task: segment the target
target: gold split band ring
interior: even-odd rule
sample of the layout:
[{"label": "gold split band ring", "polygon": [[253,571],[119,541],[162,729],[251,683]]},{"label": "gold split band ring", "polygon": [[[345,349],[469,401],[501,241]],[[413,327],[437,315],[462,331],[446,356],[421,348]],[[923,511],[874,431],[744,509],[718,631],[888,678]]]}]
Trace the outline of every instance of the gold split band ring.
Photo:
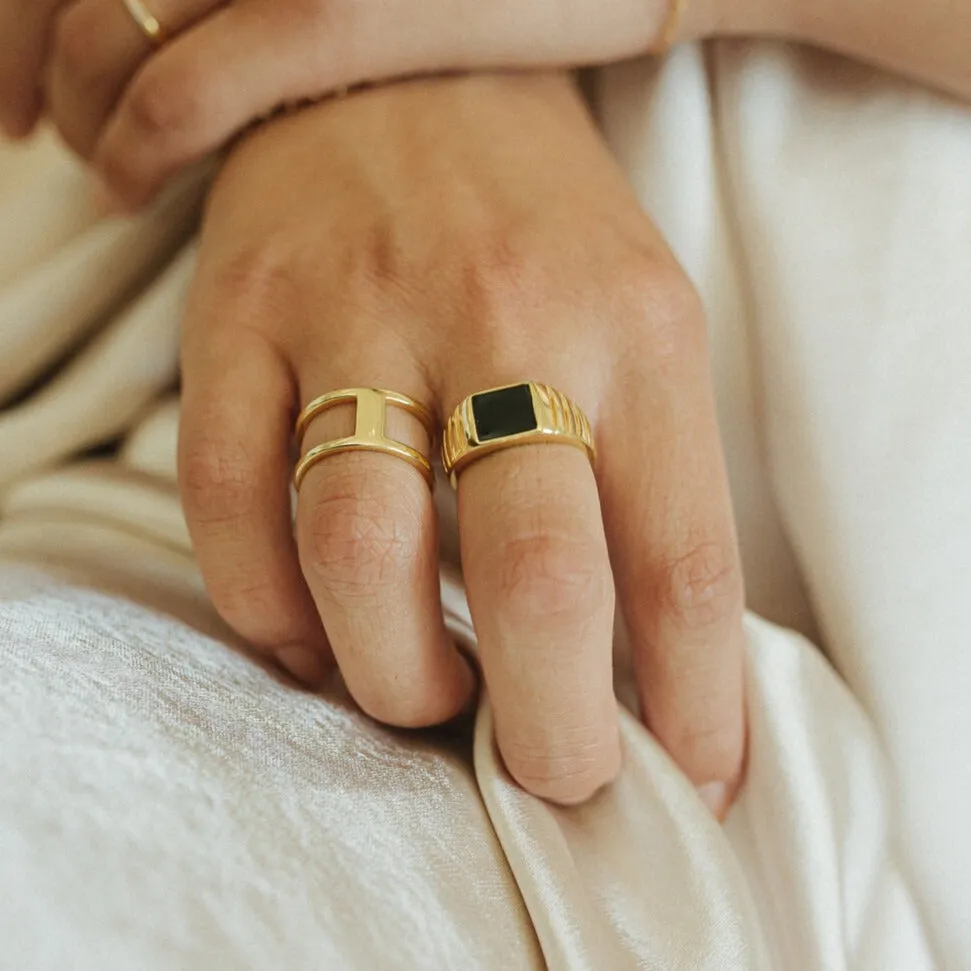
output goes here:
[{"label": "gold split band ring", "polygon": [[584,412],[566,395],[547,385],[529,382],[494,389],[471,395],[461,402],[450,417],[443,436],[442,451],[444,469],[454,488],[461,470],[479,458],[498,451],[527,444],[558,443],[570,445],[582,449],[593,464],[596,456],[591,426]]},{"label": "gold split band ring", "polygon": [[322,413],[340,405],[354,403],[356,407],[355,432],[350,436],[325,442],[309,449],[296,466],[293,478],[295,488],[299,490],[303,480],[310,468],[323,459],[343,452],[364,451],[384,453],[404,460],[421,472],[430,486],[434,486],[434,472],[428,458],[417,450],[403,443],[387,437],[386,430],[387,407],[391,405],[405,411],[419,420],[434,442],[438,428],[437,421],[430,409],[411,397],[391,391],[369,388],[352,388],[330,392],[311,401],[301,412],[295,427],[296,438],[301,442],[310,423]]},{"label": "gold split band ring", "polygon": [[161,23],[151,12],[142,0],[121,0],[138,27],[147,39],[155,46],[161,45],[165,39],[165,31]]}]

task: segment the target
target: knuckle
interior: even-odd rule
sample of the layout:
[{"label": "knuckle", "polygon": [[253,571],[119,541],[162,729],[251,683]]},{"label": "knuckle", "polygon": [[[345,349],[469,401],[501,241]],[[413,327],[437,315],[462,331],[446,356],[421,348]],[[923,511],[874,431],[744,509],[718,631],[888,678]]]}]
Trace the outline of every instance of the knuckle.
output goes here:
[{"label": "knuckle", "polygon": [[418,266],[413,241],[404,240],[396,219],[384,215],[379,215],[358,226],[358,244],[342,255],[340,270],[344,288],[351,300],[368,307],[376,297],[394,296],[408,286],[408,280],[423,279],[422,267]]},{"label": "knuckle", "polygon": [[613,609],[613,589],[602,546],[588,536],[544,531],[521,536],[506,542],[501,551],[497,581],[499,596],[498,610],[512,623],[535,619],[570,621],[591,618]]},{"label": "knuckle", "polygon": [[500,226],[469,246],[470,258],[463,268],[466,290],[473,301],[485,309],[484,318],[496,324],[508,321],[511,309],[522,306],[524,300],[534,301],[537,294],[553,291],[551,276],[541,256],[544,246],[530,231]]},{"label": "knuckle", "polygon": [[300,550],[305,572],[319,579],[329,595],[342,602],[376,598],[392,587],[409,582],[415,571],[416,552],[421,541],[421,526],[418,512],[402,493],[401,484],[374,473],[366,477],[348,473],[330,477],[313,499],[301,537]]},{"label": "knuckle", "polygon": [[703,629],[736,619],[740,616],[744,598],[740,567],[733,550],[723,543],[707,542],[693,547],[688,553],[667,563],[661,570],[656,599],[665,617],[680,628],[691,630]]},{"label": "knuckle", "polygon": [[253,462],[245,443],[207,435],[181,439],[179,452],[178,471],[183,502],[189,522],[204,527],[219,526],[234,522],[252,512],[256,501],[253,490],[254,472]]},{"label": "knuckle", "polygon": [[222,305],[227,308],[228,316],[245,326],[264,320],[275,320],[284,318],[297,310],[305,284],[301,286],[301,268],[291,256],[292,246],[285,241],[271,236],[256,244],[245,247],[216,270],[214,276],[214,286]]},{"label": "knuckle", "polygon": [[287,0],[286,9],[287,22],[300,29],[304,35],[318,40],[315,49],[321,52],[318,75],[329,84],[342,84],[358,77],[357,64],[360,54],[364,53],[359,44],[354,43],[355,37],[374,36],[367,28],[371,25],[380,29],[384,22],[370,24],[366,21],[370,5],[351,2],[323,3],[319,0]]},{"label": "knuckle", "polygon": [[601,731],[591,730],[571,732],[553,748],[540,748],[514,743],[503,746],[503,760],[510,774],[520,786],[535,796],[564,805],[572,805],[585,802],[617,777],[620,766],[620,751],[615,739],[611,744]]},{"label": "knuckle", "polygon": [[649,312],[652,319],[677,321],[698,316],[701,312],[701,302],[696,290],[680,266],[670,258],[649,251],[645,253],[636,252],[619,261],[615,271],[617,278],[614,282],[614,290],[622,300]]},{"label": "knuckle", "polygon": [[251,645],[260,650],[269,650],[285,642],[284,630],[286,618],[280,616],[280,599],[274,585],[265,576],[251,576],[246,568],[238,571],[218,572],[208,571],[206,578],[206,588],[216,608],[227,623],[246,638]]},{"label": "knuckle", "polygon": [[490,224],[490,217],[473,215],[466,226],[455,232],[445,244],[449,249],[435,254],[434,263],[445,268],[461,305],[461,313],[474,322],[477,351],[499,368],[521,357],[526,342],[531,340],[529,327],[523,328],[523,314],[556,298],[560,291],[555,279],[551,261],[545,258],[551,248],[536,231],[520,227]]},{"label": "knuckle", "polygon": [[165,72],[154,70],[150,67],[135,80],[126,101],[125,109],[131,122],[141,137],[151,140],[161,140],[169,135],[205,127],[206,120],[210,112],[209,88],[202,79],[183,78],[176,81]]},{"label": "knuckle", "polygon": [[642,320],[647,325],[643,332],[650,345],[653,358],[660,362],[680,360],[691,349],[705,351],[707,346],[707,331],[705,311],[699,294],[681,268],[673,261],[649,252],[645,254],[635,254],[618,263],[611,291],[618,303],[617,310],[625,319]]}]

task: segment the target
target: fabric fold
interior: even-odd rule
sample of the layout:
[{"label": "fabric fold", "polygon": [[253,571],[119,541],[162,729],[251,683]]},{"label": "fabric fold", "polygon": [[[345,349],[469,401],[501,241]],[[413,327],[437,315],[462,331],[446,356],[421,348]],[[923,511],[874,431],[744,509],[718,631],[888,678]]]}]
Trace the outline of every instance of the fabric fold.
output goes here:
[{"label": "fabric fold", "polygon": [[[46,134],[28,146],[0,145],[0,393],[0,727],[0,928],[10,966],[138,969],[237,967],[518,971],[920,971],[959,966],[967,939],[966,739],[964,594],[971,584],[967,553],[967,335],[971,117],[965,108],[843,62],[776,44],[720,43],[601,71],[597,107],[608,141],[701,291],[709,311],[715,382],[752,603],[778,621],[812,634],[818,618],[834,668],[808,639],[748,615],[750,747],[747,782],[725,828],[716,827],[693,790],[640,723],[622,711],[624,770],[619,782],[582,808],[559,809],[528,797],[510,781],[494,743],[488,698],[483,694],[475,721],[427,733],[394,732],[365,719],[338,685],[317,697],[297,690],[250,652],[215,614],[194,561],[176,487],[178,321],[195,261],[191,191],[139,220],[99,220],[80,170]],[[442,599],[451,633],[474,651],[474,636],[459,575],[443,566]],[[457,558],[454,496],[440,490],[445,560]],[[618,697],[632,696],[629,672],[618,664]]]},{"label": "fabric fold", "polygon": [[130,306],[107,326],[61,371],[25,401],[0,414],[0,487],[31,471],[41,469],[78,452],[103,443],[126,432],[137,417],[174,384],[177,375],[179,320],[194,261],[194,249],[189,245]]},{"label": "fabric fold", "polygon": [[0,229],[0,392],[0,402],[21,391],[70,354],[139,292],[162,268],[188,236],[196,220],[200,195],[198,180],[180,184],[146,214],[134,219],[104,219],[97,214],[81,170],[44,138],[31,149],[17,149],[36,157],[40,173],[49,173],[48,179],[26,178],[21,194],[8,199]]}]

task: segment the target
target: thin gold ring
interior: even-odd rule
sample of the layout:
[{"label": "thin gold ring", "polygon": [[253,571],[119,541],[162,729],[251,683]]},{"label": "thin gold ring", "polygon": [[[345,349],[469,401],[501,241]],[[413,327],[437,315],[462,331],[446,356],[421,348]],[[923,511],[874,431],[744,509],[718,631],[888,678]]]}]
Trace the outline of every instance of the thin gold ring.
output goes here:
[{"label": "thin gold ring", "polygon": [[352,388],[333,391],[315,398],[303,408],[295,424],[295,436],[301,440],[310,424],[319,414],[338,405],[359,402],[362,390],[382,396],[385,402],[393,405],[411,414],[418,419],[433,438],[437,432],[437,421],[432,411],[424,405],[411,397],[400,393],[379,389]]},{"label": "thin gold ring", "polygon": [[293,478],[294,485],[298,492],[308,470],[324,458],[345,452],[362,451],[388,454],[408,462],[422,474],[430,486],[434,487],[434,471],[428,458],[419,451],[404,443],[389,438],[386,433],[386,415],[388,405],[400,408],[418,419],[434,442],[438,424],[431,410],[416,400],[404,394],[373,388],[351,388],[330,392],[313,400],[301,411],[295,426],[295,437],[301,442],[311,422],[322,413],[340,405],[352,403],[356,405],[355,430],[352,435],[322,443],[309,449],[296,466]]},{"label": "thin gold ring", "polygon": [[158,18],[154,16],[142,0],[121,0],[138,27],[144,35],[153,45],[158,46],[164,42],[166,32]]},{"label": "thin gold ring", "polygon": [[597,457],[591,426],[583,410],[567,396],[549,385],[528,382],[488,390],[468,396],[456,408],[449,419],[442,438],[442,457],[444,469],[453,486],[457,487],[458,474],[473,461],[498,451],[529,444],[566,444],[584,450],[592,465]]},{"label": "thin gold ring", "polygon": [[655,53],[663,53],[669,50],[674,44],[677,38],[688,0],[672,0],[668,15],[658,41],[654,48]]}]

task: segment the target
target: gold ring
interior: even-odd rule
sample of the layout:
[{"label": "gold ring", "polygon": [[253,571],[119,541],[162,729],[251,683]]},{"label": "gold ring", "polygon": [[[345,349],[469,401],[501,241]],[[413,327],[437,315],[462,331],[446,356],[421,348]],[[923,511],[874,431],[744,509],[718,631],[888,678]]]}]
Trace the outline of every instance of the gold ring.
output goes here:
[{"label": "gold ring", "polygon": [[151,12],[142,0],[121,0],[140,30],[153,45],[161,45],[165,39],[165,31],[161,23]]},{"label": "gold ring", "polygon": [[529,382],[493,389],[468,396],[456,408],[449,420],[443,435],[442,454],[444,468],[453,486],[457,486],[458,473],[473,461],[494,452],[526,444],[555,443],[571,445],[585,451],[590,461],[594,463],[596,455],[591,426],[583,410],[564,394],[547,385]]},{"label": "gold ring", "polygon": [[430,486],[434,487],[434,472],[428,458],[416,449],[386,436],[386,420],[388,404],[397,407],[416,417],[434,440],[437,430],[437,422],[432,412],[418,401],[400,393],[370,388],[351,388],[331,392],[314,399],[301,412],[295,425],[295,435],[301,442],[310,423],[323,412],[343,404],[356,403],[355,432],[351,436],[322,443],[310,449],[298,462],[293,475],[294,486],[298,491],[309,469],[324,458],[345,452],[358,451],[382,452],[404,460],[420,471]]},{"label": "gold ring", "polygon": [[688,0],[671,0],[671,4],[666,21],[660,33],[658,42],[653,49],[658,54],[667,52],[674,44],[677,38]]}]

